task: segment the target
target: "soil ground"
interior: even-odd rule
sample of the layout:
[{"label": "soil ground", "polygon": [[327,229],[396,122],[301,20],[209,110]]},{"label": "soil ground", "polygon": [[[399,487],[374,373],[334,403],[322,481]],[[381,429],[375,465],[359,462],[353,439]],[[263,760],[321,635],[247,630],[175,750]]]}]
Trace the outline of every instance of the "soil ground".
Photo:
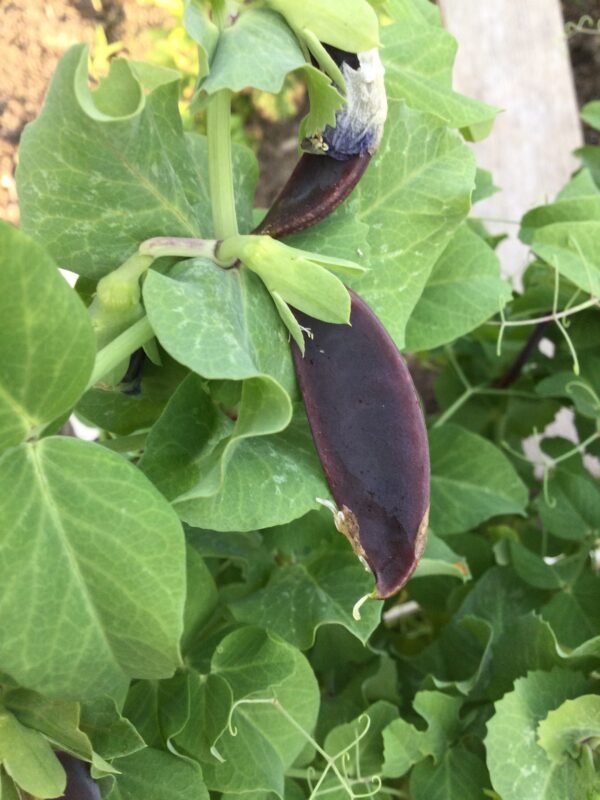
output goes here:
[{"label": "soil ground", "polygon": [[17,224],[19,217],[14,178],[19,139],[25,125],[37,116],[50,80],[59,59],[68,48],[77,42],[95,43],[98,26],[102,29],[108,43],[123,41],[125,52],[135,58],[143,58],[149,29],[169,23],[168,15],[157,8],[139,5],[135,0],[0,0],[0,51],[2,55],[0,62],[0,217]]},{"label": "soil ground", "polygon": [[[118,41],[123,42],[125,54],[142,59],[152,38],[152,29],[173,24],[167,13],[153,6],[140,4],[137,0],[0,0],[0,49],[2,56],[0,63],[0,217],[18,224],[19,216],[14,180],[19,140],[23,127],[37,115],[50,79],[59,58],[71,44],[82,41],[94,44],[100,27],[109,44]],[[258,201],[262,205],[269,203],[289,172],[295,156],[294,139],[294,121],[270,126],[262,141],[259,156],[263,169]],[[589,32],[570,35],[569,44],[578,97],[581,105],[590,100],[600,98],[600,30],[593,33]],[[566,22],[578,23],[587,13],[596,22],[600,17],[599,0],[561,0]],[[588,143],[600,143],[600,134],[586,128],[585,135]]]}]

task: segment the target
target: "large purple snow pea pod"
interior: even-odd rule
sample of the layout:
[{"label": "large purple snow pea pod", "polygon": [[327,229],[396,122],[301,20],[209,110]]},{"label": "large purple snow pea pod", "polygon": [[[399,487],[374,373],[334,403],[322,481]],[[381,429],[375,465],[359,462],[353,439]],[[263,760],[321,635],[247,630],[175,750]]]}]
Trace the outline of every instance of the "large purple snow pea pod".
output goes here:
[{"label": "large purple snow pea pod", "polygon": [[307,228],[327,217],[348,197],[364,173],[381,140],[387,109],[387,103],[383,79],[384,72],[377,49],[356,55],[331,48],[327,48],[342,70],[346,84],[346,104],[337,112],[335,128],[327,126],[321,134],[304,140],[303,148],[308,151],[303,153],[293,172],[255,232],[278,238]]},{"label": "large purple snow pea pod", "polygon": [[[303,356],[296,344],[292,345],[296,371],[316,449],[338,509],[333,509],[336,526],[349,540],[357,556],[373,573],[376,579],[375,596],[385,599],[398,591],[412,575],[425,546],[429,511],[430,475],[427,434],[418,396],[405,362],[385,328],[365,302],[351,291],[351,326],[320,322],[293,309],[299,324],[309,331]],[[329,48],[334,59],[341,67],[346,82],[347,103],[337,115],[335,128],[327,128],[316,138],[303,144],[313,151],[304,153],[284,188],[255,232],[278,238],[305,229],[327,217],[348,196],[363,175],[381,139],[387,108],[383,83],[383,70],[377,51],[355,55]]]},{"label": "large purple snow pea pod", "polygon": [[336,514],[336,525],[349,539],[357,555],[371,569],[376,579],[376,595],[383,599],[397,592],[406,582],[415,568],[425,546],[429,508],[430,476],[427,433],[417,393],[405,362],[387,331],[365,302],[352,291],[351,327],[320,322],[295,311],[299,323],[312,331],[312,337],[307,338],[304,358],[294,344],[293,351],[296,370],[316,448],[333,496],[340,510]]},{"label": "large purple snow pea pod", "polygon": [[358,154],[347,160],[341,161],[325,156],[303,153],[293,172],[268,212],[254,232],[258,234],[268,234],[275,238],[280,238],[289,234],[301,231],[321,221],[336,209],[350,194],[367,168],[371,157],[369,153]]}]

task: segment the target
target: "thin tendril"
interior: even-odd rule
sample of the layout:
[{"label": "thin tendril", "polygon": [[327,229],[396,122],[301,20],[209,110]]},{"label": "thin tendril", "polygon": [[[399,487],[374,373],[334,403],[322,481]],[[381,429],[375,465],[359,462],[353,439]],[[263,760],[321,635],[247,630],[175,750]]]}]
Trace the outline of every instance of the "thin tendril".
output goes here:
[{"label": "thin tendril", "polygon": [[496,354],[498,358],[500,358],[502,349],[502,344],[505,331],[506,327],[506,320],[504,312],[504,308],[501,304],[499,312],[501,320],[501,325],[498,336],[496,348]]},{"label": "thin tendril", "polygon": [[462,394],[457,399],[432,425],[432,429],[436,429],[446,423],[470,398],[478,393],[480,387],[471,387]]},{"label": "thin tendril", "polygon": [[359,621],[362,619],[360,609],[373,595],[372,593],[368,593],[360,598],[354,605],[352,611],[352,616],[355,621]]},{"label": "thin tendril", "polygon": [[551,495],[549,488],[549,479],[551,470],[544,466],[543,479],[543,494],[545,502],[548,507],[552,509],[556,507],[557,502],[555,497]]},{"label": "thin tendril", "polygon": [[[312,766],[303,771],[291,769],[286,773],[289,777],[300,778],[307,782],[310,792],[309,800],[313,800],[342,789],[348,796],[350,800],[357,800],[376,796],[383,788],[381,775],[360,778],[360,751],[359,744],[367,734],[371,726],[371,717],[365,713],[358,718],[355,736],[349,744],[334,755],[330,755],[294,718],[275,696],[270,698],[246,698],[236,701],[230,710],[226,727],[233,737],[239,732],[233,724],[233,714],[241,705],[270,705],[275,709],[291,724],[325,761],[325,767],[319,774]],[[348,775],[348,767],[352,757],[350,752],[356,749],[356,779],[351,779]],[[337,779],[340,785],[321,790],[324,781],[331,771]],[[353,786],[360,786],[367,790],[358,793],[354,791]],[[367,789],[368,784],[372,784],[372,788]],[[337,763],[341,762],[341,770]]]},{"label": "thin tendril", "polygon": [[578,357],[573,343],[571,338],[568,333],[565,326],[557,319],[555,321],[556,325],[563,336],[566,342],[573,361],[573,371],[575,375],[579,376],[580,372],[580,367]]},{"label": "thin tendril", "polygon": [[[542,451],[542,460],[536,461],[517,451],[513,448],[504,440],[501,441],[501,446],[516,458],[534,467],[541,467],[543,471],[542,478],[543,494],[546,504],[551,508],[556,507],[556,499],[550,494],[549,487],[549,479],[552,472],[558,464],[563,462],[578,454],[584,454],[587,447],[592,443],[600,438],[600,429],[560,456],[552,458]],[[534,436],[538,436],[537,431],[534,427]]]},{"label": "thin tendril", "polygon": [[503,320],[499,321],[491,320],[484,324],[503,327],[511,327],[535,325],[541,322],[550,322],[566,318],[589,308],[600,306],[600,299],[592,296],[589,300],[571,308],[565,309],[559,312],[546,315],[540,317],[520,320]]},{"label": "thin tendril", "polygon": [[600,20],[596,21],[589,15],[584,15],[576,22],[570,21],[566,23],[564,28],[567,39],[579,34],[598,36],[600,36]]},{"label": "thin tendril", "polygon": [[578,240],[569,233],[568,240],[570,245],[574,246],[584,266],[589,286],[589,293],[591,296],[595,293],[593,291],[594,283],[592,277],[592,271],[588,260],[582,250]]},{"label": "thin tendril", "polygon": [[[367,793],[355,794],[354,796],[357,800],[360,798],[366,798],[375,797],[382,787],[382,781],[380,776],[376,775],[371,778],[369,780],[375,784],[372,790]],[[364,780],[365,784],[367,779]]]},{"label": "thin tendril", "polygon": [[559,464],[577,454],[583,454],[588,446],[600,438],[600,430],[597,431],[586,438],[583,442],[579,443],[570,450],[560,456],[553,459],[554,465]]},{"label": "thin tendril", "polygon": [[569,395],[573,396],[573,386],[589,394],[593,401],[593,407],[594,411],[600,411],[600,398],[590,385],[581,381],[570,381],[565,387]]}]

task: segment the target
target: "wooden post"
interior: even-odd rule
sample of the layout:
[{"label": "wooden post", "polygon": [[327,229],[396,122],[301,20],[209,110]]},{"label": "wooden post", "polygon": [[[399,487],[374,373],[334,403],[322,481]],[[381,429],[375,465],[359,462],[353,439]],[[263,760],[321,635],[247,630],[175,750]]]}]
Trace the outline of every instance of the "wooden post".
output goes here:
[{"label": "wooden post", "polygon": [[[518,221],[527,209],[553,198],[579,164],[570,153],[582,144],[582,134],[559,0],[438,0],[445,25],[458,41],[459,47],[454,76],[455,89],[503,109],[489,138],[474,146],[479,165],[492,171],[496,183],[503,191],[476,206],[474,215]],[[511,230],[511,239],[498,248],[505,274],[517,277],[522,272],[528,252],[516,239],[517,225],[490,225],[491,230]]]}]

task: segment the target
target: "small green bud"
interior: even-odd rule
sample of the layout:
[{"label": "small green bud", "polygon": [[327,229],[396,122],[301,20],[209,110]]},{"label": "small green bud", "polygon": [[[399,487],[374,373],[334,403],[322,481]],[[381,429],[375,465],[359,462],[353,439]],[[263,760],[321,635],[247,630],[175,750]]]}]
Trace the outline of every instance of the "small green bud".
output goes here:
[{"label": "small green bud", "polygon": [[327,322],[343,324],[349,322],[350,310],[350,297],[343,283],[328,270],[318,263],[318,255],[294,249],[268,236],[240,237],[243,241],[240,257],[245,266],[258,274],[270,293],[277,293],[285,302],[312,317]]}]

